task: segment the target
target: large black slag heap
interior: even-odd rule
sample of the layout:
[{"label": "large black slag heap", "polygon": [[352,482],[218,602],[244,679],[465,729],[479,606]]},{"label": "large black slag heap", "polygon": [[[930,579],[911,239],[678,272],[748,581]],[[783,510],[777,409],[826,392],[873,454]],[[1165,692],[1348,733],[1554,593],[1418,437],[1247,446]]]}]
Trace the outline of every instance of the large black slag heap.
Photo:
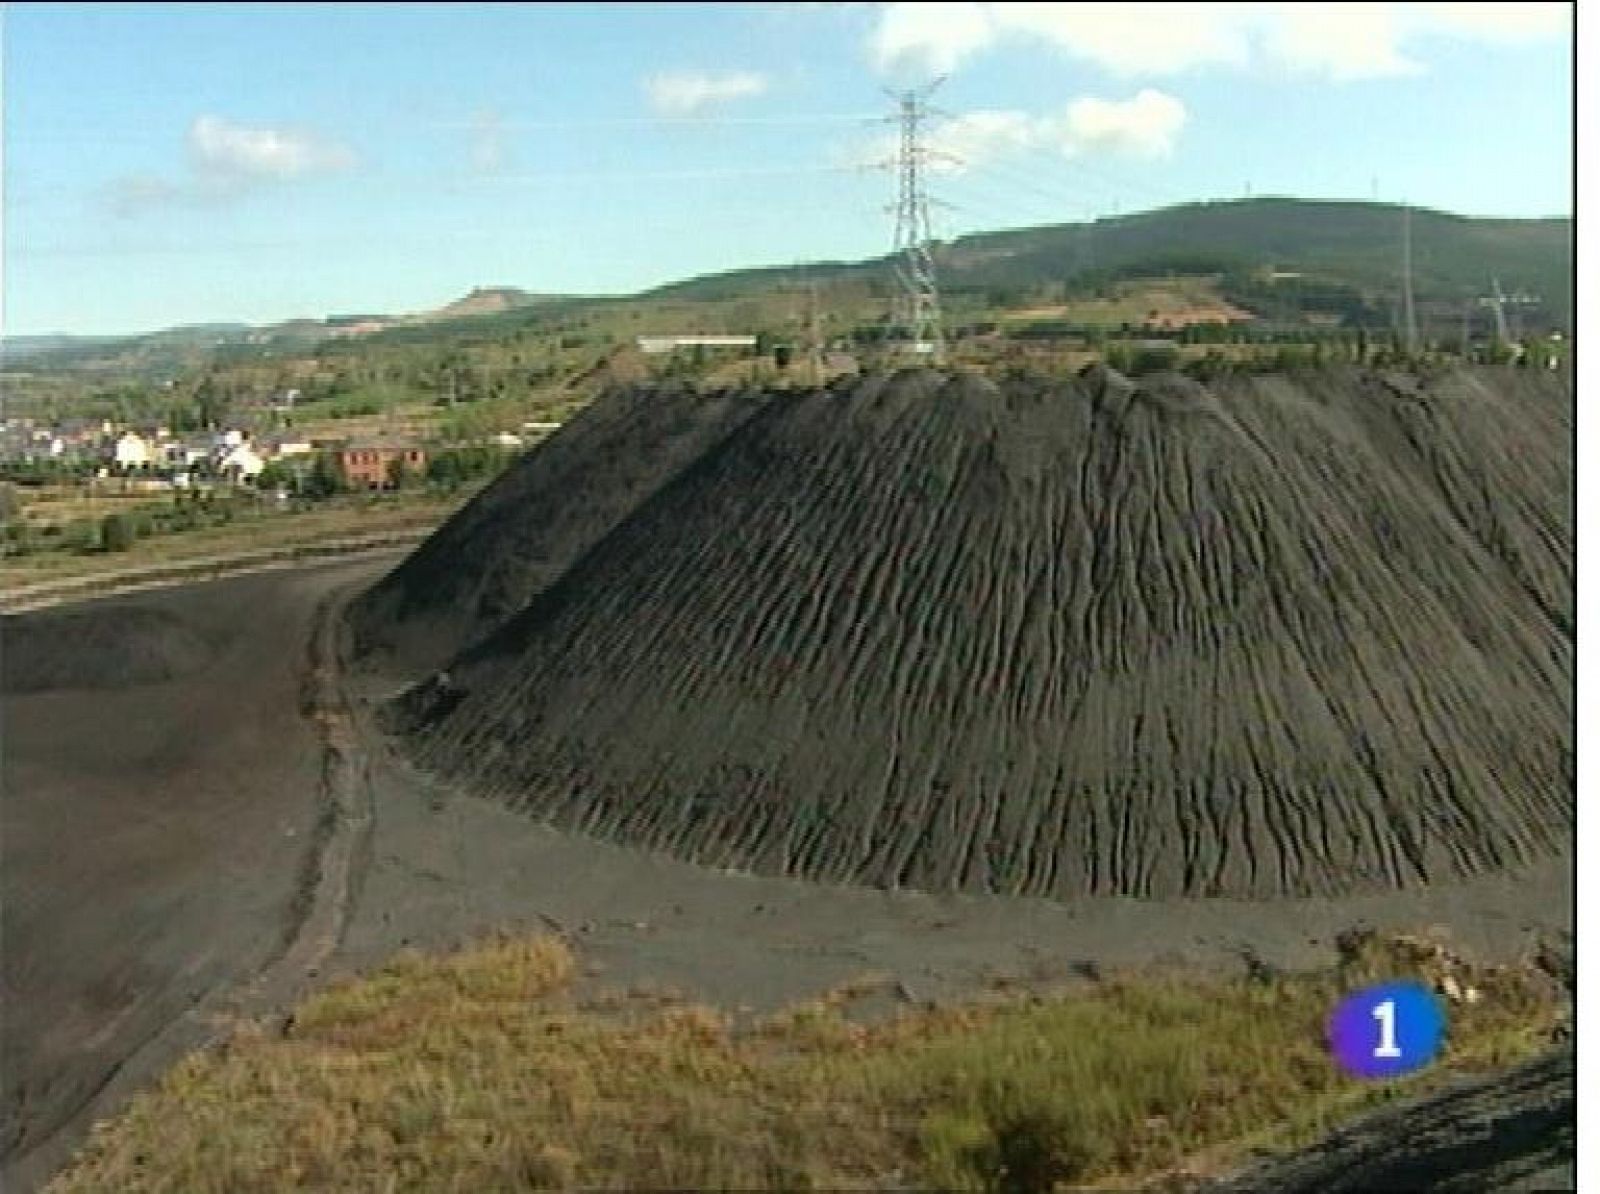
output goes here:
[{"label": "large black slag heap", "polygon": [[427,666],[447,660],[450,694],[421,683],[393,711],[404,749],[425,769],[553,824],[715,865],[854,883],[1069,897],[1085,893],[1273,895],[1399,886],[1502,867],[1561,849],[1573,828],[1572,394],[1570,377],[1507,369],[1464,371],[1423,379],[1348,369],[1199,383],[1172,375],[1131,382],[1102,369],[1068,380],[1005,382],[913,370],[807,393],[613,395],[531,455],[377,589],[358,613],[367,642],[428,641]]}]

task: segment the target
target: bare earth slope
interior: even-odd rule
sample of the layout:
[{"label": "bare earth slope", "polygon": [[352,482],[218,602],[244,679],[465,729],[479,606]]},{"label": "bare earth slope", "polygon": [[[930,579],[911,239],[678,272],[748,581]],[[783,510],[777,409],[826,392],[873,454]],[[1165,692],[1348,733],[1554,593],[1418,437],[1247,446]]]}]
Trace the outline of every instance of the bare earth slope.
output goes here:
[{"label": "bare earth slope", "polygon": [[687,387],[617,389],[601,397],[551,439],[503,474],[350,608],[348,619],[358,654],[389,653],[395,666],[419,672],[439,665],[464,644],[497,627],[564,572],[571,563],[660,486],[759,407],[764,394],[699,394]]},{"label": "bare earth slope", "polygon": [[879,885],[1040,895],[1270,895],[1405,886],[1546,857],[1568,841],[1573,820],[1571,386],[1569,377],[1484,369],[1421,379],[1350,370],[1199,384],[1178,377],[1006,383],[913,370],[822,392],[773,397],[619,524],[506,625],[450,664],[450,687],[418,686],[396,710],[409,752],[422,766],[554,823],[719,866]]},{"label": "bare earth slope", "polygon": [[1364,1116],[1303,1151],[1265,1163],[1227,1182],[1206,1187],[1207,1194],[1367,1194],[1373,1192],[1567,1191],[1576,1189],[1575,1054],[1569,1045],[1504,1072],[1455,1084],[1440,1093],[1405,1101]]}]

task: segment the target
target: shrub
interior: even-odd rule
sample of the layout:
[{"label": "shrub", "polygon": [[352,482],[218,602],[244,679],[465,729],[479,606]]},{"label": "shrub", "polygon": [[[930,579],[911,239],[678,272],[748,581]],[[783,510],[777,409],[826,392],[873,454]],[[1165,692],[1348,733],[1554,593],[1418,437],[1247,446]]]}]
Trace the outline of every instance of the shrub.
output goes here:
[{"label": "shrub", "polygon": [[128,550],[136,539],[135,525],[127,514],[115,513],[106,516],[102,521],[100,531],[100,542],[102,550],[109,552],[120,552]]},{"label": "shrub", "polygon": [[26,521],[18,520],[7,522],[4,526],[4,554],[12,556],[23,556],[31,554],[37,545],[34,530]]},{"label": "shrub", "polygon": [[1128,371],[1130,375],[1136,376],[1172,370],[1178,362],[1178,353],[1176,347],[1162,345],[1160,346],[1139,346],[1133,351]]}]

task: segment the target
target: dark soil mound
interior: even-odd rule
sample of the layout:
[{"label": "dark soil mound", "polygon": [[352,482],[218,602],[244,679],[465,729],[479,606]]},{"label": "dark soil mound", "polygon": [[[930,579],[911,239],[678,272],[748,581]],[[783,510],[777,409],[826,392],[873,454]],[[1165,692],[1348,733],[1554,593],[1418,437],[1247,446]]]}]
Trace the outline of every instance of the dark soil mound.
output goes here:
[{"label": "dark soil mound", "polygon": [[1106,371],[1068,382],[991,383],[919,370],[772,400],[614,528],[514,619],[451,663],[447,682],[417,686],[394,710],[408,749],[423,766],[555,823],[716,865],[880,885],[1050,895],[1287,894],[1405,885],[1526,861],[1563,847],[1573,825],[1571,378],[1506,369],[1420,379],[1349,371],[1199,384],[1171,376],[1133,385]]},{"label": "dark soil mound", "polygon": [[357,654],[387,654],[396,667],[415,672],[430,670],[516,613],[640,503],[765,402],[764,392],[698,394],[690,387],[634,388],[610,391],[490,485],[382,581],[351,606],[348,617]]},{"label": "dark soil mound", "polygon": [[60,689],[120,689],[182,677],[210,663],[217,655],[217,645],[165,608],[117,602],[101,606],[55,609],[6,618],[0,633],[0,691],[14,695]]},{"label": "dark soil mound", "polygon": [[1567,1046],[1502,1073],[1454,1084],[1441,1092],[1377,1110],[1301,1152],[1267,1162],[1227,1182],[1200,1187],[1209,1194],[1365,1194],[1379,1192],[1575,1191],[1576,1129],[1574,1052]]}]

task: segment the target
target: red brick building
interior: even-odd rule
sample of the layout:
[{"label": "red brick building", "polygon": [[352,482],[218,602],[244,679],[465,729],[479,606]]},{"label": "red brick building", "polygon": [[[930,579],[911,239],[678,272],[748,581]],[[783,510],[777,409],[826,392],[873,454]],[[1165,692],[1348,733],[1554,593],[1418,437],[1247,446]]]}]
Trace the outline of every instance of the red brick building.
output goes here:
[{"label": "red brick building", "polygon": [[363,439],[350,441],[340,451],[340,464],[347,484],[354,488],[382,489],[392,487],[394,462],[402,459],[407,470],[419,473],[426,467],[426,452],[414,444],[392,439]]}]

